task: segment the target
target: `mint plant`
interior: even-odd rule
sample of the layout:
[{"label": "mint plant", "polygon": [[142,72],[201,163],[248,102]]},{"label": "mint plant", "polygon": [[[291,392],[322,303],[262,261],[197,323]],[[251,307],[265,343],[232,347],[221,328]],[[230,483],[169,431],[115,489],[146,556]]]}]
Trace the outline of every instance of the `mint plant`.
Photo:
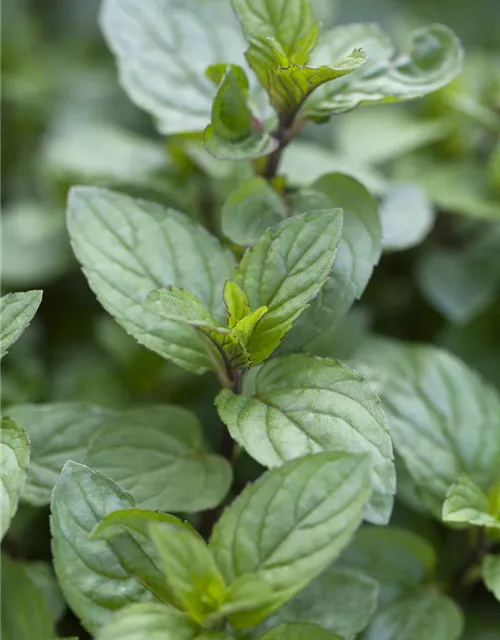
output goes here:
[{"label": "mint plant", "polygon": [[[90,290],[105,311],[91,329],[100,349],[84,340],[72,349],[64,339],[43,372],[49,386],[28,397],[15,360],[29,374],[31,328],[7,356],[7,394],[1,424],[2,533],[4,537],[2,630],[6,638],[94,637],[98,640],[353,640],[485,640],[500,629],[500,390],[467,364],[438,346],[397,339],[415,337],[394,327],[385,338],[369,330],[356,302],[362,298],[384,315],[394,281],[382,274],[393,253],[416,248],[431,234],[441,200],[418,179],[401,185],[405,162],[378,174],[378,166],[445,141],[442,122],[396,115],[392,141],[349,143],[349,124],[338,143],[347,145],[344,170],[331,166],[311,140],[334,123],[352,122],[366,105],[422,100],[422,112],[440,101],[462,69],[462,46],[452,30],[440,24],[416,30],[402,54],[378,25],[367,22],[325,29],[315,17],[315,3],[303,0],[103,0],[99,24],[117,65],[120,82],[131,100],[153,118],[161,144],[94,123],[69,136],[76,150],[87,144],[95,155],[88,164],[75,152],[63,153],[64,125],[45,146],[46,170],[54,172],[53,191],[68,192],[66,218],[70,246],[88,284],[82,294],[92,305]],[[0,350],[3,358],[33,319],[41,301],[41,290],[5,294],[1,300]],[[466,274],[491,267],[498,244],[498,216],[493,213],[461,255]],[[50,509],[50,565],[33,562],[23,545]],[[446,99],[491,129],[498,114],[491,108],[486,112],[452,96]],[[41,271],[42,280],[67,267],[67,247]],[[419,285],[431,301],[437,280],[418,276]],[[432,248],[425,246],[415,270],[426,273]],[[387,106],[378,106],[366,131],[374,131]],[[69,323],[84,331],[78,309]],[[56,315],[46,325],[64,334]],[[491,299],[496,294],[496,275],[487,287]],[[497,178],[497,155],[492,155],[491,172]],[[484,600],[488,614],[476,625]],[[82,371],[97,384],[88,390]],[[416,308],[410,290],[409,316]],[[396,308],[405,291],[396,289]]]}]

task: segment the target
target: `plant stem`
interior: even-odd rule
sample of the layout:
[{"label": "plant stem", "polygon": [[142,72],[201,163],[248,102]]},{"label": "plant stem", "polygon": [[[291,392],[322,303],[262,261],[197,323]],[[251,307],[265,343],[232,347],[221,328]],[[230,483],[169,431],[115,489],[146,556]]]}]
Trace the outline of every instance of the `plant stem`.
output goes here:
[{"label": "plant stem", "polygon": [[294,119],[296,120],[281,122],[274,136],[278,141],[278,147],[268,156],[266,165],[262,174],[265,179],[269,181],[276,177],[283,151],[286,147],[302,130],[306,124],[306,120],[302,119]]},{"label": "plant stem", "polygon": [[477,532],[475,543],[471,550],[464,564],[460,567],[453,577],[450,587],[450,594],[459,601],[464,599],[464,597],[475,583],[481,572],[478,572],[484,556],[488,551],[490,544],[487,539],[485,529],[481,528]]}]

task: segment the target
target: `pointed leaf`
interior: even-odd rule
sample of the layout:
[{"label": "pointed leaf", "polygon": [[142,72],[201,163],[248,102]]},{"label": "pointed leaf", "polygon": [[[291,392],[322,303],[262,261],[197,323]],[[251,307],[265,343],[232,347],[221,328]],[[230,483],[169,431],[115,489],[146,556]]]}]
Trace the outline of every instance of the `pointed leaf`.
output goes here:
[{"label": "pointed leaf", "polygon": [[227,324],[229,329],[233,329],[238,323],[242,319],[251,314],[251,308],[248,299],[242,289],[232,280],[227,280],[224,286],[223,296],[228,316],[228,320]]},{"label": "pointed leaf", "polygon": [[431,346],[416,345],[381,339],[366,342],[356,354],[353,365],[367,376],[380,396],[387,415],[394,443],[419,491],[425,495],[425,502],[439,519],[442,515],[442,507],[448,487],[461,475],[466,475],[485,492],[497,481],[500,464],[500,394],[458,359],[444,351]]},{"label": "pointed leaf", "polygon": [[30,323],[36,312],[42,300],[42,291],[35,290],[24,292],[7,294],[0,299],[0,358],[6,354],[7,350],[20,336]]},{"label": "pointed leaf", "polygon": [[1,519],[0,540],[3,538],[17,509],[20,496],[24,485],[29,462],[30,453],[28,436],[23,428],[9,417],[0,417],[0,495],[1,499],[0,506]]},{"label": "pointed leaf", "polygon": [[443,520],[449,522],[456,522],[500,529],[500,518],[491,512],[487,495],[471,480],[466,476],[460,476],[448,489],[443,506]]},{"label": "pointed leaf", "polygon": [[274,599],[261,609],[261,620],[303,588],[335,559],[348,542],[361,520],[364,508],[371,494],[370,463],[368,456],[330,452],[305,456],[266,473],[254,484],[245,488],[235,502],[225,511],[215,527],[209,544],[226,581],[232,582],[241,575],[254,573],[272,589]]},{"label": "pointed leaf", "polygon": [[133,604],[124,608],[114,616],[110,622],[98,633],[95,640],[231,640],[230,636],[224,632],[208,631],[202,629],[185,614],[161,604],[151,603],[147,604]]},{"label": "pointed leaf", "polygon": [[350,110],[362,103],[407,101],[424,96],[446,85],[458,75],[462,67],[463,52],[459,41],[453,31],[441,25],[433,25],[416,31],[412,34],[409,51],[395,58],[392,44],[386,35],[376,24],[352,24],[335,28],[323,35],[321,42],[311,58],[311,63],[318,66],[343,57],[355,48],[361,47],[368,55],[370,62],[356,74],[346,77],[342,82],[326,85],[311,96],[304,108],[305,116],[315,120],[324,121],[334,114]]},{"label": "pointed leaf", "polygon": [[165,511],[194,512],[216,507],[226,495],[232,479],[231,465],[221,456],[208,452],[204,446],[201,425],[193,413],[179,407],[159,405],[125,412],[107,423],[89,444],[85,461],[91,467],[99,470],[117,482],[123,489],[131,491],[138,505],[144,508]]},{"label": "pointed leaf", "polygon": [[391,512],[395,485],[395,473],[388,427],[378,399],[360,375],[336,361],[300,355],[290,355],[268,361],[257,373],[254,396],[236,395],[228,390],[221,390],[216,400],[218,411],[233,437],[253,457],[264,466],[273,467],[311,452],[339,450],[368,453],[372,457],[374,470],[374,492],[367,517],[377,523],[387,522]]},{"label": "pointed leaf", "polygon": [[53,620],[47,606],[42,593],[31,579],[24,565],[13,561],[5,555],[1,557],[1,589],[2,593],[1,606],[1,634],[2,640],[49,640],[56,637]]},{"label": "pointed leaf", "polygon": [[171,134],[187,131],[201,131],[208,125],[215,88],[204,72],[207,66],[227,61],[240,62],[245,45],[227,2],[191,0],[105,0],[101,13],[101,26],[109,46],[117,58],[121,83],[131,99],[155,118],[159,131],[164,134]]},{"label": "pointed leaf", "polygon": [[136,199],[104,189],[79,187],[71,189],[68,206],[68,228],[75,253],[82,265],[91,287],[107,311],[135,338],[150,349],[192,371],[200,373],[212,366],[203,345],[190,328],[165,319],[145,307],[145,300],[150,291],[172,284],[184,288],[194,293],[218,322],[223,318],[222,290],[225,279],[233,272],[233,256],[201,227],[182,214],[154,203]]},{"label": "pointed leaf", "polygon": [[349,55],[326,66],[314,67],[307,67],[283,63],[269,71],[269,84],[268,88],[271,104],[277,112],[284,123],[290,125],[308,97],[321,86],[351,73],[365,64],[369,58],[361,49],[354,49]]},{"label": "pointed leaf", "polygon": [[172,526],[167,524],[153,524],[151,528],[151,536],[163,563],[165,574],[173,592],[194,621],[202,624],[209,615],[218,609],[224,601],[226,593],[226,586],[224,580],[206,543],[196,532],[185,527]]},{"label": "pointed leaf", "polygon": [[204,141],[206,149],[217,158],[223,160],[242,160],[256,158],[270,153],[278,147],[278,141],[255,126],[252,113],[247,103],[249,86],[244,70],[234,65],[228,65],[217,91],[212,108],[211,123],[204,131]]},{"label": "pointed leaf", "polygon": [[381,609],[376,615],[372,623],[362,636],[367,640],[378,640],[382,638],[386,640],[429,640],[460,640],[463,629],[463,614],[453,600],[439,593],[423,593],[399,600],[389,607]]},{"label": "pointed leaf", "polygon": [[498,555],[487,554],[483,559],[482,568],[482,574],[485,585],[494,595],[496,599],[500,601],[500,556]]},{"label": "pointed leaf", "polygon": [[83,462],[86,449],[91,438],[115,415],[113,411],[85,403],[66,403],[26,404],[10,407],[9,412],[13,419],[24,425],[30,441],[30,463],[22,495],[24,500],[36,506],[49,505],[53,488],[59,478],[60,472],[67,461]]},{"label": "pointed leaf", "polygon": [[91,634],[110,619],[113,612],[120,609],[130,602],[141,602],[153,599],[151,585],[147,587],[134,577],[138,565],[137,556],[139,556],[145,573],[154,581],[157,574],[161,574],[145,551],[139,547],[132,536],[124,534],[112,541],[94,540],[90,539],[91,532],[101,519],[114,510],[133,507],[134,503],[132,496],[122,490],[109,478],[78,463],[67,462],[52,495],[51,514],[52,549],[56,574],[60,585],[70,606]]},{"label": "pointed leaf", "polygon": [[248,62],[257,75],[262,86],[267,87],[269,80],[269,71],[276,66],[273,54],[269,55],[268,43],[270,38],[274,39],[293,64],[304,65],[307,61],[310,52],[315,45],[319,34],[319,25],[315,18],[311,8],[309,0],[233,0],[233,5],[245,35],[251,46],[246,54]]},{"label": "pointed leaf", "polygon": [[348,312],[355,300],[360,298],[381,255],[381,228],[376,202],[368,191],[355,179],[339,173],[333,173],[324,176],[315,182],[310,189],[300,194],[293,203],[294,210],[298,212],[308,207],[341,207],[343,211],[343,225],[338,256],[332,269],[329,279],[308,310],[297,320],[296,325],[283,346],[285,352],[301,350],[318,355],[336,355],[331,352],[332,335],[338,321]]},{"label": "pointed leaf", "polygon": [[335,259],[342,226],[342,211],[329,209],[296,216],[265,232],[257,244],[246,252],[236,272],[235,281],[243,288],[253,309],[266,305],[268,310],[256,327],[248,343],[248,349],[255,365],[265,360],[280,343],[295,321],[306,308],[310,300],[316,296],[325,282]]},{"label": "pointed leaf", "polygon": [[347,640],[353,640],[367,625],[371,619],[377,607],[378,585],[374,580],[358,572],[341,568],[334,564],[329,567],[323,572],[308,586],[266,621],[266,627],[273,626],[281,622],[315,623]]},{"label": "pointed leaf", "polygon": [[283,200],[267,181],[259,176],[244,183],[229,196],[222,208],[222,230],[225,236],[234,242],[241,245],[250,245],[256,243],[268,227],[274,227],[287,217],[287,211]]}]

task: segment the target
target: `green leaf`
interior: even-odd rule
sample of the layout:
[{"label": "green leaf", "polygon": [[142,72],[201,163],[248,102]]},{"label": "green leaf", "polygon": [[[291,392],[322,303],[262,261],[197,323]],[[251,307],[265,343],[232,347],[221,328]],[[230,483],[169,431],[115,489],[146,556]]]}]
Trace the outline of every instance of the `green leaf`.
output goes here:
[{"label": "green leaf", "polygon": [[293,623],[286,623],[276,626],[261,637],[262,640],[343,640],[340,636],[323,629],[315,624]]},{"label": "green leaf", "polygon": [[275,226],[287,217],[287,210],[283,200],[267,181],[260,177],[245,182],[229,196],[222,208],[222,217],[221,224],[224,235],[234,242],[241,245],[251,245],[258,241],[267,228]]},{"label": "green leaf", "polygon": [[147,604],[132,604],[119,611],[105,627],[96,635],[96,640],[231,640],[230,636],[224,632],[205,631],[194,622],[185,614],[160,604],[154,603]]},{"label": "green leaf", "polygon": [[487,490],[497,481],[500,464],[500,397],[498,393],[457,358],[435,347],[408,344],[382,339],[367,342],[357,353],[353,365],[366,375],[381,398],[388,420],[396,449],[403,459],[414,482],[425,497],[425,501],[439,520],[442,515],[442,507],[448,487],[461,475],[466,475],[483,490]]},{"label": "green leaf", "polygon": [[382,244],[385,252],[406,250],[420,244],[432,229],[435,219],[435,211],[424,191],[420,188],[410,183],[393,183],[382,201],[380,208],[380,216],[382,227]]},{"label": "green leaf", "polygon": [[498,555],[487,554],[483,559],[482,568],[482,574],[485,585],[494,595],[496,599],[500,601],[500,556]]},{"label": "green leaf", "polygon": [[82,265],[91,287],[107,311],[140,343],[189,370],[199,373],[211,368],[211,363],[203,345],[190,328],[168,320],[146,308],[145,300],[150,291],[172,284],[178,287],[183,287],[195,294],[217,321],[223,321],[222,289],[225,279],[232,274],[234,262],[232,255],[201,227],[182,214],[154,203],[135,199],[104,189],[79,187],[71,189],[68,208],[68,228],[75,253]]},{"label": "green leaf", "polygon": [[9,412],[13,419],[24,425],[30,441],[31,460],[22,494],[23,499],[36,506],[49,505],[53,488],[59,477],[62,468],[67,461],[83,462],[86,449],[91,438],[108,422],[115,416],[114,412],[86,403],[69,403],[27,404],[9,407]]},{"label": "green leaf", "polygon": [[7,353],[7,349],[17,340],[30,323],[34,316],[42,300],[42,291],[35,290],[24,292],[7,294],[0,299],[0,357],[2,357]]},{"label": "green leaf", "polygon": [[292,64],[301,65],[306,64],[310,52],[315,45],[319,34],[319,25],[314,16],[309,0],[233,0],[233,6],[240,22],[245,36],[251,46],[246,54],[249,65],[256,73],[262,86],[267,87],[269,82],[269,72],[276,67],[275,58],[269,47],[269,39],[275,40],[285,56],[289,58]]},{"label": "green leaf", "polygon": [[162,560],[166,576],[172,590],[192,619],[201,624],[205,621],[208,616],[216,611],[224,601],[226,594],[226,586],[223,578],[207,545],[201,536],[194,531],[187,528],[163,524],[151,525],[151,536]]},{"label": "green leaf", "polygon": [[221,456],[209,453],[204,446],[201,426],[197,418],[191,412],[179,407],[158,405],[127,411],[107,423],[89,444],[85,460],[88,465],[99,470],[114,480],[123,488],[132,493],[138,505],[144,508],[165,511],[195,512],[215,507],[224,499],[232,480],[231,465]]},{"label": "green leaf", "polygon": [[401,180],[405,180],[422,187],[438,209],[472,218],[497,221],[500,219],[500,199],[490,192],[483,162],[470,158],[453,161],[440,161],[435,158],[427,156],[423,157],[410,156],[406,159],[399,160],[395,168],[395,177]]},{"label": "green leaf", "polygon": [[135,104],[149,112],[155,118],[159,131],[163,134],[171,134],[186,131],[201,131],[208,125],[215,88],[204,72],[208,66],[229,60],[236,63],[241,62],[244,45],[228,3],[215,0],[210,2],[197,0],[161,0],[145,3],[141,0],[105,0],[101,14],[101,26],[109,46],[117,58],[121,84]]},{"label": "green leaf", "polygon": [[282,61],[280,65],[269,71],[268,89],[271,104],[279,115],[282,122],[290,126],[301,107],[310,95],[321,86],[351,73],[365,64],[369,57],[360,49],[354,49],[349,55],[332,63],[328,66],[322,66],[315,68],[289,64],[288,60]]},{"label": "green leaf", "polygon": [[404,105],[396,104],[386,104],[382,110],[376,106],[368,106],[363,109],[355,110],[344,115],[340,124],[334,131],[334,139],[340,151],[352,160],[372,164],[381,164],[395,160],[421,147],[427,146],[444,138],[450,134],[451,126],[447,119],[420,119]]},{"label": "green leaf", "polygon": [[336,256],[342,223],[342,211],[329,209],[307,213],[286,220],[273,229],[266,231],[257,244],[246,252],[235,274],[235,281],[241,286],[254,309],[266,306],[268,311],[256,327],[248,343],[254,365],[264,361],[279,345],[296,320],[325,283]]},{"label": "green leaf", "polygon": [[25,481],[29,461],[30,449],[28,437],[24,429],[9,417],[0,417],[0,471],[1,521],[0,540],[3,538],[17,509],[19,500]]},{"label": "green leaf", "polygon": [[56,636],[52,617],[41,592],[30,577],[24,565],[13,561],[5,555],[1,556],[1,588],[2,593],[1,606],[1,634],[2,640],[50,640]]},{"label": "green leaf", "polygon": [[417,588],[429,581],[434,577],[436,566],[436,555],[429,542],[412,532],[392,526],[382,528],[370,526],[359,529],[351,543],[339,560],[340,566],[349,568],[370,577],[380,585],[379,602],[381,606],[385,606],[401,598],[413,594]]},{"label": "green leaf", "polygon": [[333,561],[347,544],[362,518],[364,508],[371,494],[370,462],[367,456],[336,452],[329,452],[305,456],[266,473],[254,484],[247,487],[225,512],[215,526],[210,543],[218,565],[228,584],[243,575],[254,573],[272,589],[273,599],[255,613],[254,624],[263,619],[303,588]]},{"label": "green leaf", "polygon": [[248,299],[242,289],[232,280],[227,280],[224,286],[224,290],[223,295],[228,317],[227,326],[231,329],[235,328],[240,321],[251,314],[251,308]]},{"label": "green leaf", "polygon": [[500,268],[498,264],[498,253],[500,249],[500,234],[491,229],[487,237],[471,244],[464,249],[457,251],[434,249],[423,254],[417,266],[417,283],[423,295],[429,303],[450,321],[463,324],[471,320],[494,302],[500,281]]},{"label": "green leaf", "polygon": [[386,523],[391,513],[395,483],[395,472],[388,427],[377,397],[357,373],[336,361],[296,354],[274,359],[266,363],[257,373],[254,396],[236,395],[226,389],[221,391],[216,399],[218,411],[233,437],[252,457],[265,466],[273,467],[308,453],[337,450],[367,453],[372,457],[374,471],[372,499],[366,517],[377,523]]},{"label": "green leaf", "polygon": [[198,297],[185,289],[176,287],[169,284],[166,288],[152,291],[148,296],[146,300],[146,304],[147,308],[161,315],[165,318],[169,320],[201,329],[206,326],[212,326],[215,330],[217,327],[216,322],[212,316],[200,301]]},{"label": "green leaf", "polygon": [[367,52],[370,62],[356,74],[345,77],[343,81],[325,86],[314,93],[307,102],[304,109],[305,117],[320,121],[326,120],[332,115],[350,110],[360,104],[374,102],[396,102],[416,99],[443,87],[456,77],[461,70],[463,54],[459,40],[451,30],[441,25],[433,25],[416,31],[412,34],[409,50],[395,59],[392,44],[385,33],[376,25],[367,23],[342,26],[335,28],[323,35],[319,45],[312,55],[310,64],[316,66],[340,59],[357,47]]},{"label": "green leaf", "polygon": [[38,561],[25,563],[23,566],[24,570],[43,595],[47,608],[51,615],[54,622],[58,622],[64,614],[66,610],[66,603],[51,566],[48,562]]},{"label": "green leaf", "polygon": [[111,541],[90,539],[90,534],[100,520],[113,511],[134,506],[133,497],[104,475],[76,462],[68,462],[64,467],[60,478],[53,491],[51,509],[52,550],[57,578],[69,605],[89,632],[93,633],[111,618],[112,614],[129,603],[147,601],[153,598],[150,585],[146,586],[132,575],[137,575],[137,555],[141,557],[143,571],[154,580],[154,566],[143,549],[139,547],[132,536],[125,534]]},{"label": "green leaf", "polygon": [[357,180],[345,175],[335,173],[323,176],[294,201],[293,207],[298,212],[313,203],[317,206],[341,207],[343,211],[343,223],[342,234],[339,245],[339,252],[328,281],[310,307],[298,320],[295,327],[288,337],[284,347],[288,351],[303,350],[314,354],[325,355],[325,346],[332,340],[332,334],[339,319],[347,313],[355,300],[360,298],[381,255],[381,229],[376,202],[367,190]]},{"label": "green leaf", "polygon": [[500,518],[491,510],[487,495],[472,481],[466,476],[460,476],[448,489],[443,506],[443,520],[447,522],[456,522],[500,529]]},{"label": "green leaf", "polygon": [[269,585],[254,574],[247,574],[241,576],[234,581],[227,590],[225,602],[219,608],[216,618],[220,618],[225,617],[231,625],[237,628],[243,628],[252,626],[260,620],[260,610],[268,604],[273,598],[273,594]]},{"label": "green leaf", "polygon": [[276,612],[266,623],[267,627],[283,622],[315,623],[325,629],[338,634],[346,640],[353,640],[368,624],[376,610],[378,597],[378,584],[372,579],[358,572],[338,567],[335,563],[321,573],[314,581]]},{"label": "green leaf", "polygon": [[2,283],[10,288],[25,288],[55,281],[72,267],[74,261],[68,241],[63,212],[58,210],[54,211],[43,207],[36,201],[23,200],[4,207],[2,213],[2,250],[1,261]]},{"label": "green leaf", "polygon": [[247,103],[248,99],[249,85],[244,70],[234,65],[229,65],[219,85],[212,108],[211,123],[204,131],[204,143],[207,150],[215,157],[222,160],[243,160],[257,158],[270,153],[278,147],[278,141],[255,125],[253,115]]},{"label": "green leaf", "polygon": [[365,640],[378,640],[382,638],[386,640],[421,640],[425,638],[429,640],[458,640],[461,636],[463,629],[463,616],[457,605],[449,598],[441,594],[430,592],[425,592],[398,601],[389,607],[380,610],[363,636]]}]

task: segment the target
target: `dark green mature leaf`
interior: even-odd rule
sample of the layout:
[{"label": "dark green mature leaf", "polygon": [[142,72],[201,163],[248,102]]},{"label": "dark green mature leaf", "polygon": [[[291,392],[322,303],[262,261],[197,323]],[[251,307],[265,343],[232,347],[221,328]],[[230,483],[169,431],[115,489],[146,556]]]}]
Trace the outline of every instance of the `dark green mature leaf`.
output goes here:
[{"label": "dark green mature leaf", "polygon": [[323,35],[320,44],[311,56],[311,64],[316,66],[340,59],[357,47],[367,52],[370,62],[363,69],[339,82],[327,85],[315,92],[305,104],[304,114],[311,119],[322,121],[337,113],[347,111],[363,103],[387,101],[391,102],[411,100],[421,97],[442,87],[455,78],[461,70],[463,54],[459,40],[451,30],[441,25],[435,25],[415,31],[412,35],[409,51],[395,59],[393,46],[386,34],[377,25],[366,23],[337,27]]},{"label": "dark green mature leaf", "polygon": [[182,527],[165,524],[153,524],[151,528],[151,536],[163,563],[165,574],[173,592],[192,619],[201,624],[223,604],[226,596],[226,586],[224,580],[206,543],[197,532],[186,527]]},{"label": "dark green mature leaf", "polygon": [[496,391],[458,359],[442,350],[430,346],[412,345],[388,340],[376,339],[365,344],[356,355],[353,364],[367,376],[382,399],[383,406],[388,416],[391,433],[396,449],[403,459],[426,504],[437,517],[441,518],[443,502],[449,486],[461,475],[466,475],[482,489],[487,490],[497,481],[500,461],[500,396]]},{"label": "dark green mature leaf", "polygon": [[[251,626],[260,621],[302,589],[334,560],[346,545],[361,521],[364,508],[371,494],[370,465],[369,457],[347,453],[329,452],[305,456],[266,473],[254,484],[245,488],[238,498],[225,511],[215,527],[209,544],[226,581],[231,582],[242,575],[254,573],[271,588],[273,597],[266,605],[253,612],[253,618],[246,622]],[[239,626],[247,626],[240,619]]]},{"label": "dark green mature leaf", "polygon": [[297,212],[308,206],[323,207],[341,207],[343,211],[343,223],[342,234],[339,245],[339,252],[328,281],[310,307],[298,320],[284,346],[287,351],[304,350],[310,353],[324,355],[330,341],[337,321],[346,314],[356,299],[360,298],[371,276],[374,265],[378,262],[381,251],[381,229],[376,202],[367,190],[356,180],[348,176],[337,173],[324,175],[294,201],[293,206]]},{"label": "dark green mature leaf", "polygon": [[201,628],[185,614],[161,604],[150,603],[148,604],[133,604],[124,608],[114,616],[110,622],[98,633],[95,640],[232,640],[226,632],[208,631]]},{"label": "dark green mature leaf", "polygon": [[254,396],[236,395],[228,390],[221,390],[216,400],[218,411],[233,437],[253,457],[264,466],[275,467],[286,461],[309,453],[338,450],[370,454],[373,462],[373,496],[366,517],[377,523],[387,522],[391,512],[395,487],[395,474],[389,430],[378,399],[360,375],[336,361],[296,354],[274,359],[264,364],[257,374]]},{"label": "dark green mature leaf", "polygon": [[7,353],[7,349],[17,340],[30,323],[36,312],[42,300],[42,291],[36,290],[24,292],[7,294],[0,299],[0,357],[2,357]]},{"label": "dark green mature leaf", "polygon": [[229,65],[219,85],[212,108],[211,123],[204,131],[204,143],[207,150],[215,157],[222,160],[242,160],[256,158],[270,153],[277,148],[279,141],[255,126],[252,113],[247,103],[248,99],[249,85],[247,78],[243,69],[234,65]]},{"label": "dark green mature leaf", "polygon": [[500,555],[487,554],[483,559],[482,568],[482,574],[485,585],[494,595],[500,602]]},{"label": "dark green mature leaf", "polygon": [[115,412],[85,403],[50,403],[46,404],[27,404],[10,407],[9,412],[13,419],[24,425],[30,440],[31,460],[22,494],[24,500],[36,506],[49,505],[53,488],[65,463],[69,460],[83,463],[85,451],[90,439],[108,422],[113,418]]},{"label": "dark green mature leaf", "polygon": [[89,444],[85,460],[88,465],[99,470],[117,482],[123,488],[132,493],[138,505],[146,509],[192,512],[216,507],[226,495],[232,480],[232,466],[221,456],[209,453],[204,446],[201,426],[195,415],[184,409],[173,406],[151,406],[125,412],[107,423]]},{"label": "dark green mature leaf", "polygon": [[492,528],[500,529],[500,514],[495,514],[490,507],[487,495],[472,481],[466,476],[460,476],[448,489],[443,506],[443,520],[447,522],[452,522],[477,525]]},{"label": "dark green mature leaf", "polygon": [[379,611],[364,635],[365,640],[419,640],[423,638],[430,640],[458,640],[461,636],[463,629],[463,618],[462,613],[458,607],[449,597],[433,592],[424,592],[398,601],[390,606]]},{"label": "dark green mature leaf", "polygon": [[1,606],[1,622],[0,626],[2,640],[50,640],[56,636],[52,617],[48,609],[42,593],[30,577],[24,565],[13,561],[5,555],[1,557],[1,589],[2,593]]},{"label": "dark green mature leaf", "polygon": [[24,428],[8,417],[0,417],[0,514],[1,518],[0,539],[3,539],[11,521],[17,510],[19,499],[25,482],[30,453],[28,437]]},{"label": "dark green mature leaf", "polygon": [[315,45],[319,34],[319,25],[315,18],[311,8],[309,0],[233,0],[233,5],[245,35],[250,44],[250,48],[246,53],[247,60],[252,68],[256,73],[262,86],[267,87],[269,83],[269,72],[277,66],[274,53],[269,47],[269,39],[275,40],[286,57],[290,58],[291,63],[297,65],[305,65],[311,51]]},{"label": "dark green mature leaf", "polygon": [[223,316],[222,291],[225,279],[231,275],[234,263],[232,255],[219,244],[207,231],[182,214],[154,203],[135,199],[109,190],[79,187],[71,189],[68,208],[68,228],[75,253],[82,265],[91,287],[107,311],[134,337],[142,344],[192,371],[200,373],[212,367],[203,343],[189,327],[170,321],[146,308],[145,300],[150,291],[173,284],[193,292],[219,322]]},{"label": "dark green mature leaf", "polygon": [[309,585],[281,608],[266,622],[266,626],[273,626],[281,622],[289,622],[314,623],[332,632],[337,633],[346,640],[351,640],[366,627],[376,610],[378,597],[378,585],[376,581],[361,573],[347,569],[339,568],[337,564],[333,564],[324,571]]},{"label": "dark green mature leaf", "polygon": [[262,640],[342,640],[341,636],[326,630],[315,624],[299,623],[285,623],[277,626],[261,636]]},{"label": "dark green mature leaf", "polygon": [[413,594],[417,588],[429,581],[433,578],[436,566],[436,555],[429,542],[412,532],[392,526],[382,528],[369,526],[364,527],[357,532],[353,540],[341,557],[339,561],[340,566],[361,572],[375,580],[380,585],[379,600],[381,606],[385,606],[401,598]]},{"label": "dark green mature leaf", "polygon": [[137,542],[130,535],[124,534],[110,542],[90,538],[90,534],[100,520],[113,511],[134,506],[133,497],[104,475],[78,463],[67,462],[52,495],[51,514],[52,548],[56,573],[61,587],[70,606],[80,619],[86,629],[93,633],[112,617],[112,613],[132,602],[141,602],[153,599],[152,591],[132,575],[137,575],[137,556],[140,556],[144,572],[153,581],[158,571],[144,550],[138,547]]},{"label": "dark green mature leaf", "polygon": [[209,65],[230,61],[240,63],[244,46],[228,2],[216,0],[156,0],[145,2],[141,0],[105,0],[101,15],[101,25],[109,45],[117,58],[121,82],[131,99],[154,117],[161,134],[171,134],[186,131],[202,131],[208,123],[215,91],[213,84],[203,73]]},{"label": "dark green mature leaf", "polygon": [[432,229],[435,218],[434,208],[423,190],[415,185],[408,183],[393,183],[385,196],[380,207],[380,216],[382,227],[382,244],[385,252],[405,250],[420,244]]},{"label": "dark green mature leaf", "polygon": [[342,210],[327,209],[299,215],[285,221],[265,233],[254,247],[246,252],[235,274],[235,280],[243,289],[254,309],[266,306],[268,311],[257,325],[248,343],[248,349],[255,365],[262,362],[277,348],[296,320],[325,283],[336,256],[342,225]]},{"label": "dark green mature leaf", "polygon": [[267,181],[260,177],[257,177],[244,183],[228,197],[222,209],[222,218],[221,222],[224,235],[234,242],[241,245],[248,245],[256,243],[267,228],[275,226],[287,217],[286,207],[283,200]]}]

